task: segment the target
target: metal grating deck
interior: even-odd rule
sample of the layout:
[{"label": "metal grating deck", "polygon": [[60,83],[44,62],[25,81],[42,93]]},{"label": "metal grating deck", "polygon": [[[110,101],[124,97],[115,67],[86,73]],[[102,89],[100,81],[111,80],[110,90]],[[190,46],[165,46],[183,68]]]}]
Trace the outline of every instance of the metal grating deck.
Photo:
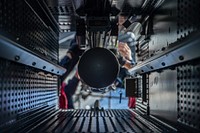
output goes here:
[{"label": "metal grating deck", "polygon": [[82,110],[69,110],[59,111],[54,114],[44,121],[43,121],[28,131],[29,132],[44,132],[65,133],[76,133],[80,132],[84,133],[93,132],[93,133],[100,132],[124,132],[131,132],[129,133],[138,132],[146,132],[144,133],[153,132],[163,132],[163,129],[157,127],[152,123],[143,118],[134,112],[130,110],[122,110],[116,109],[118,110],[104,110],[100,111]]},{"label": "metal grating deck", "polygon": [[40,125],[31,131],[36,132],[53,132],[57,133],[68,132],[72,133],[73,132],[150,132],[152,131],[149,126],[143,124],[142,122],[135,113],[131,112],[128,110],[111,110],[99,111],[79,110],[69,110],[65,111],[62,111],[51,117]]}]

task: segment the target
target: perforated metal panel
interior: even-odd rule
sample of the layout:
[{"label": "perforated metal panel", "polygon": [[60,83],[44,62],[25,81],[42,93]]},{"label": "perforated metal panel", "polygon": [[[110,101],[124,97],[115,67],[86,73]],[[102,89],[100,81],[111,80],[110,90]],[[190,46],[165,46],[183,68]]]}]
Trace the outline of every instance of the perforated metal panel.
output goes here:
[{"label": "perforated metal panel", "polygon": [[[42,18],[38,15],[27,1],[15,0],[11,1],[1,0],[0,3],[0,34],[2,34],[8,38],[11,39],[16,42],[41,56],[46,58],[57,63],[58,57],[58,31],[51,30],[53,29],[53,28],[46,24]],[[48,21],[50,20],[45,20]]]},{"label": "perforated metal panel", "polygon": [[177,28],[178,39],[180,39],[180,40],[189,35],[193,32],[198,31],[200,28],[200,16],[199,18],[200,11],[199,4],[200,6],[200,1],[198,0],[178,0],[178,5],[177,10],[178,8],[178,15],[177,22],[178,30]]},{"label": "perforated metal panel", "polygon": [[46,74],[36,69],[32,68],[12,62],[2,59],[0,59],[0,87],[1,85],[0,92],[0,127],[6,124],[11,123],[17,120],[19,115],[22,113],[27,112],[38,107],[51,106],[56,109],[57,99],[57,76],[52,75],[50,74]]},{"label": "perforated metal panel", "polygon": [[178,67],[177,70],[177,78],[178,82],[177,86],[178,92],[178,121],[184,124],[189,126],[200,130],[200,65],[191,65],[187,64],[189,65],[183,65]]}]

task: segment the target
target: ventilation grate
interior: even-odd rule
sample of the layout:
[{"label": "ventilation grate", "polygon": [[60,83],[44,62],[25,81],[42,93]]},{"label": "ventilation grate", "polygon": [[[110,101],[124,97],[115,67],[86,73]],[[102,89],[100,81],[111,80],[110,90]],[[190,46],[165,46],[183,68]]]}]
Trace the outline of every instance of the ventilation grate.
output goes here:
[{"label": "ventilation grate", "polygon": [[58,31],[51,30],[54,28],[45,24],[42,19],[30,6],[27,2],[19,0],[16,0],[8,2],[4,0],[0,0],[0,29],[1,35],[3,35],[8,38],[14,41],[35,53],[56,63],[57,63],[58,57]]},{"label": "ventilation grate", "polygon": [[46,74],[35,69],[25,66],[8,61],[1,59],[0,60],[0,82],[1,86],[0,95],[0,126],[3,126],[2,125],[16,120],[18,115],[22,113],[30,110],[40,106],[45,106],[52,105],[56,106],[57,102],[57,76],[49,75],[51,74]]},{"label": "ventilation grate", "polygon": [[177,68],[177,77],[178,83],[177,87],[178,91],[178,121],[184,124],[197,129],[200,129],[200,65],[183,65]]},{"label": "ventilation grate", "polygon": [[199,10],[200,1],[198,0],[178,0],[178,8],[177,6],[178,11],[178,15],[177,24],[178,28],[177,31],[178,35],[178,39],[182,39],[187,36],[193,32],[198,31],[200,28],[200,16],[199,18],[200,8]]}]

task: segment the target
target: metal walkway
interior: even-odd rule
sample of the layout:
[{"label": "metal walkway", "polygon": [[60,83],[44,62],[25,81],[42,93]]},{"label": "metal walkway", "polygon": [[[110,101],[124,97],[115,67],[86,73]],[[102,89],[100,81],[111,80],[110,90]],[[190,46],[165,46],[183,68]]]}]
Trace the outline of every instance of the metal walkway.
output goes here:
[{"label": "metal walkway", "polygon": [[[168,128],[161,126],[156,126],[156,124],[140,116],[140,115],[133,111],[128,109],[113,109],[111,110],[61,110],[53,111],[51,112],[52,113],[36,115],[39,116],[35,118],[29,118],[33,120],[31,120],[25,119],[28,121],[22,121],[16,124],[15,125],[14,123],[12,127],[7,127],[7,129],[1,131],[6,132],[13,132],[22,133],[27,132],[25,133],[31,132],[36,133],[34,132],[43,133],[89,133],[87,132],[94,133],[109,133],[107,132],[117,133],[121,132],[122,133],[134,133],[134,132],[138,133],[145,132],[143,133],[157,132],[155,133],[164,132],[174,132],[174,131]],[[35,115],[33,116],[33,117],[37,116]]]}]

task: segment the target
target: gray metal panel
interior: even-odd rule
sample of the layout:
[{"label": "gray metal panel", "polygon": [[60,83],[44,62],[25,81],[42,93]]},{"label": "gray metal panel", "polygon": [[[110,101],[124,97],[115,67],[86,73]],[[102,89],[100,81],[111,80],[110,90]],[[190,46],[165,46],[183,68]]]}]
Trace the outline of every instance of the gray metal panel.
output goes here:
[{"label": "gray metal panel", "polygon": [[[0,35],[4,36],[28,49],[33,52],[55,63],[59,62],[58,61],[58,29],[55,29],[55,27],[51,25],[50,19],[44,10],[42,10],[39,6],[31,4],[24,0],[15,0],[10,2],[6,1],[0,1]],[[38,7],[35,10],[32,8],[36,6]]]},{"label": "gray metal panel", "polygon": [[161,52],[168,47],[169,47],[169,45],[177,41],[177,21],[176,23],[177,15],[177,0],[169,1],[166,0],[162,5],[153,15],[154,16],[152,22],[153,20],[153,35],[150,36],[151,40],[149,43],[149,55],[151,56],[157,54]]},{"label": "gray metal panel", "polygon": [[[147,21],[152,24],[147,27],[149,32],[145,33],[146,37],[146,43],[147,44],[143,45],[144,39],[142,38],[139,42],[138,52],[137,50],[138,55],[137,59],[143,62],[138,62],[137,61],[138,65],[129,71],[134,75],[136,73],[141,73],[148,72],[167,67],[173,65],[200,57],[199,50],[198,52],[200,40],[199,38],[200,20],[198,15],[199,13],[199,7],[200,1],[196,0],[192,0],[189,2],[186,0],[174,0],[172,1],[164,1],[160,7],[151,15]],[[151,58],[145,58],[148,53]],[[144,57],[140,54],[144,52]],[[143,48],[139,48],[141,44]],[[189,45],[185,47],[184,45]],[[179,46],[184,46],[182,48]]]},{"label": "gray metal panel", "polygon": [[158,69],[162,69],[173,65],[177,65],[177,64],[195,59],[200,57],[200,55],[199,51],[200,47],[199,42],[200,44],[200,37],[199,39],[200,33],[198,33],[190,36],[190,38],[185,39],[185,41],[180,43],[176,46],[165,51],[160,54],[156,55],[149,59],[148,59],[129,70],[130,73],[134,75],[135,73],[139,74],[154,71]]},{"label": "gray metal panel", "polygon": [[[24,117],[32,117],[31,115],[35,115],[35,117],[39,116],[38,111],[42,111],[43,107],[46,107],[51,106],[52,108],[49,108],[49,112],[53,108],[57,108],[56,107],[58,96],[57,92],[58,84],[57,85],[58,78],[56,75],[46,74],[44,72],[37,69],[33,68],[17,63],[6,60],[0,58],[0,113],[0,127],[6,124],[9,124],[14,122],[17,120],[23,120]],[[35,110],[31,113],[28,113],[32,110]],[[31,121],[31,119],[29,118],[25,118],[27,119]],[[41,109],[38,110],[39,106]],[[27,115],[22,115],[25,114]],[[24,125],[26,124],[25,122]]]},{"label": "gray metal panel", "polygon": [[175,122],[177,121],[177,79],[177,75],[176,70],[165,70],[161,72],[160,73],[156,72],[151,73],[149,76],[149,96],[150,114],[153,115],[158,116],[165,119]]},{"label": "gray metal panel", "polygon": [[52,62],[46,61],[48,60],[43,59],[35,54],[31,51],[6,38],[0,35],[0,57],[13,61],[29,66],[43,70],[54,74],[61,75],[65,72],[67,70],[58,65]]},{"label": "gray metal panel", "polygon": [[178,0],[177,9],[178,14],[177,19],[177,28],[178,26],[177,35],[178,40],[183,40],[189,35],[194,32],[199,32],[200,28],[200,16],[199,18],[200,11],[199,4],[200,6],[200,1],[198,0],[189,0],[191,1],[185,0]]},{"label": "gray metal panel", "polygon": [[178,122],[200,130],[200,68],[199,61],[195,61],[197,62],[194,64],[190,64],[182,65],[177,68],[177,78],[178,82],[177,86],[178,91],[177,96],[178,94]]}]

